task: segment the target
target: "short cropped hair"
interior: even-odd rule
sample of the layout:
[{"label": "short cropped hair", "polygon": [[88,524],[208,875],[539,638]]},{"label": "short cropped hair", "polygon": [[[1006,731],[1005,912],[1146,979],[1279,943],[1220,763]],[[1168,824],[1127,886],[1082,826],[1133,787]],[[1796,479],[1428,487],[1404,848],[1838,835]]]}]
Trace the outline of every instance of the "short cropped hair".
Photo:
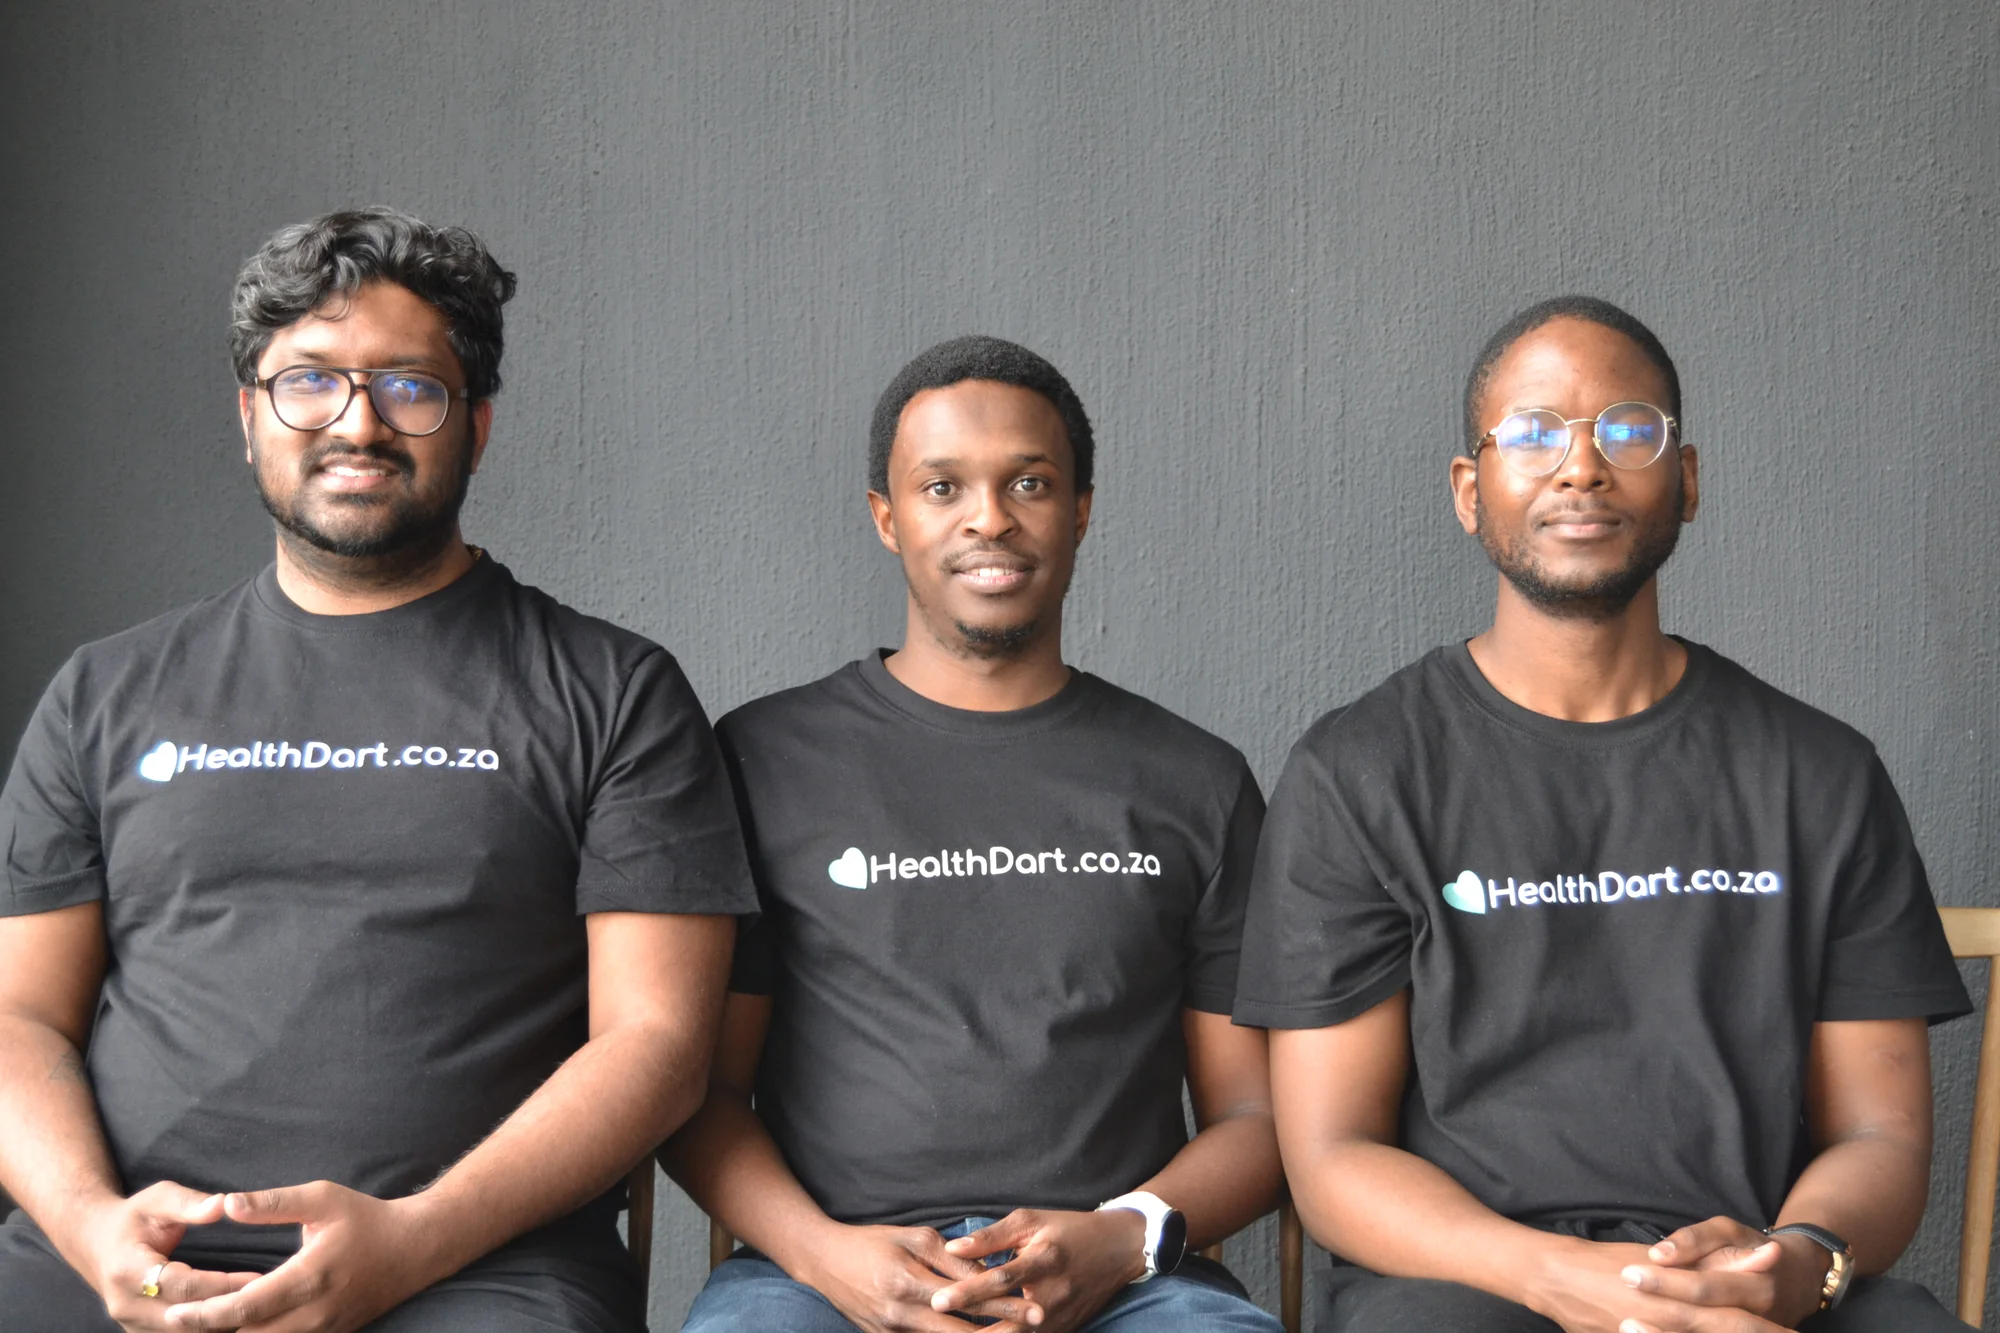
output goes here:
[{"label": "short cropped hair", "polygon": [[1497,330],[1484,345],[1466,381],[1463,402],[1465,448],[1475,455],[1482,432],[1476,416],[1479,398],[1486,389],[1498,360],[1523,336],[1558,318],[1573,318],[1600,325],[1621,334],[1635,343],[1649,362],[1660,371],[1666,383],[1668,402],[1660,405],[1679,423],[1683,423],[1680,382],[1675,364],[1659,339],[1648,327],[1624,309],[1598,298],[1575,294],[1546,299],[1517,313]]},{"label": "short cropped hair", "polygon": [[903,409],[918,393],[973,380],[991,381],[1027,389],[1043,396],[1058,410],[1072,452],[1076,489],[1080,495],[1092,488],[1094,442],[1091,425],[1080,400],[1065,377],[1047,360],[1019,344],[990,336],[968,335],[945,341],[925,350],[903,367],[880,396],[870,425],[869,486],[876,494],[888,495],[888,461]]},{"label": "short cropped hair", "polygon": [[253,385],[258,361],[274,335],[338,296],[350,296],[368,282],[382,280],[397,283],[434,307],[445,317],[450,341],[473,399],[491,398],[501,386],[499,367],[504,346],[502,306],[516,291],[516,275],[501,268],[477,236],[460,227],[435,227],[398,210],[379,206],[331,213],[278,230],[241,268],[231,298],[230,350],[239,385]]}]

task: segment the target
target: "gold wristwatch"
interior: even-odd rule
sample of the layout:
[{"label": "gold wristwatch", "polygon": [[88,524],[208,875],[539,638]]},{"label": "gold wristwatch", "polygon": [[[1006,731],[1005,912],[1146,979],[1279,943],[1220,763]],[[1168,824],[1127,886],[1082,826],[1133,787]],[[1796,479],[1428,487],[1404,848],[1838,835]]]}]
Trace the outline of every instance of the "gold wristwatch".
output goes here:
[{"label": "gold wristwatch", "polygon": [[1835,1308],[1844,1297],[1853,1277],[1853,1252],[1848,1243],[1827,1229],[1808,1223],[1793,1223],[1764,1229],[1766,1236],[1799,1235],[1826,1249],[1830,1257],[1829,1267],[1822,1284],[1819,1309],[1823,1311]]}]

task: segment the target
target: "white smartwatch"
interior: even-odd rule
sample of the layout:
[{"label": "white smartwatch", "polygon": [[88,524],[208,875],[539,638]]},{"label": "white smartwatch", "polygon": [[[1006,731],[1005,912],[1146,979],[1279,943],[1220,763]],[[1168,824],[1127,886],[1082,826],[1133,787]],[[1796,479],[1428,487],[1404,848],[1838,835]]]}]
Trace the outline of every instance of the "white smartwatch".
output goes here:
[{"label": "white smartwatch", "polygon": [[1134,1283],[1144,1282],[1159,1274],[1170,1274],[1177,1269],[1185,1255],[1187,1243],[1187,1224],[1184,1215],[1154,1194],[1141,1191],[1125,1194],[1101,1204],[1098,1211],[1124,1209],[1138,1212],[1146,1222],[1143,1256],[1146,1271]]}]

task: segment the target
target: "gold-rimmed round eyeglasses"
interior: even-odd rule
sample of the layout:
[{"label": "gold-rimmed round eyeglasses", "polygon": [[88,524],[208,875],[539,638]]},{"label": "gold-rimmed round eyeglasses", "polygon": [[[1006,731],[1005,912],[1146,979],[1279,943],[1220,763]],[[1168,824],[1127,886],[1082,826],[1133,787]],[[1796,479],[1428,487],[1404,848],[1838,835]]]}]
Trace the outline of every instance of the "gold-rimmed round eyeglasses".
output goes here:
[{"label": "gold-rimmed round eyeglasses", "polygon": [[1575,442],[1575,425],[1592,424],[1591,441],[1608,464],[1627,471],[1646,468],[1661,456],[1669,443],[1679,443],[1677,420],[1652,404],[1630,400],[1610,405],[1594,418],[1567,419],[1551,409],[1526,409],[1510,413],[1474,443],[1474,455],[1490,441],[1509,470],[1530,478],[1551,475],[1562,466]]}]

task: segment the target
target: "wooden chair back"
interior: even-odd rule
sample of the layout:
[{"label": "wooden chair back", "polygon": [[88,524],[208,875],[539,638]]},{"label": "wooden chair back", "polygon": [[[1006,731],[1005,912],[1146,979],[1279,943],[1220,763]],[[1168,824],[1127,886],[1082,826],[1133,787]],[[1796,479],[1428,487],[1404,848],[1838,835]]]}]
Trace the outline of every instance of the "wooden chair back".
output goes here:
[{"label": "wooden chair back", "polygon": [[1978,1062],[1963,1207],[1957,1305],[1958,1318],[1975,1327],[1981,1327],[1993,1240],[1996,1183],[2000,1183],[2000,908],[1942,908],[1940,914],[1955,958],[1988,960],[1989,966],[1988,993]]},{"label": "wooden chair back", "polygon": [[[1286,1333],[1300,1333],[1302,1314],[1303,1264],[1303,1229],[1290,1200],[1287,1195],[1280,1206],[1278,1245],[1279,1255],[1281,1319]],[[718,1222],[711,1220],[709,1252],[711,1271],[729,1258],[735,1247],[735,1238]],[[1222,1242],[1203,1248],[1200,1253],[1220,1263],[1224,1254]]]}]

